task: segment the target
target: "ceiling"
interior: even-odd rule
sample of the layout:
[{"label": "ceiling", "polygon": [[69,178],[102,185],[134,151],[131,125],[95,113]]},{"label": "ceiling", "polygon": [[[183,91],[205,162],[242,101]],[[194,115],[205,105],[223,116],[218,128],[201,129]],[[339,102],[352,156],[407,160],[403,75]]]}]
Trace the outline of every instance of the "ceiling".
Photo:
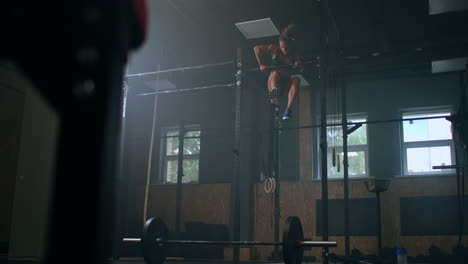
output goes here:
[{"label": "ceiling", "polygon": [[[300,48],[304,57],[315,58],[320,52],[320,31],[327,30],[331,42],[336,42],[336,37],[340,38],[339,46],[345,57],[349,58],[351,65],[398,64],[412,64],[420,62],[428,63],[432,60],[467,55],[468,39],[468,11],[453,12],[436,15],[429,15],[429,0],[329,0],[329,23],[327,27],[322,18],[328,14],[320,11],[320,2],[316,0],[154,0],[149,2],[151,7],[150,20],[150,38],[140,57],[147,60],[149,54],[160,61],[164,68],[220,61],[235,57],[237,47],[250,47],[259,43],[277,42],[275,38],[268,38],[252,40],[246,40],[233,24],[239,22],[269,17],[279,29],[291,22],[298,24]],[[253,51],[246,56],[254,64]],[[153,65],[150,70],[154,70],[154,60]]]}]

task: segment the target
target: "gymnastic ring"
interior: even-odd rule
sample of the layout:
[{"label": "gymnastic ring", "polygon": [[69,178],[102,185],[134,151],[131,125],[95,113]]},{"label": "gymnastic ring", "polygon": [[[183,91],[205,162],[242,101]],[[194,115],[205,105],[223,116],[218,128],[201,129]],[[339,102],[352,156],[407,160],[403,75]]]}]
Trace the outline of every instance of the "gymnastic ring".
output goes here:
[{"label": "gymnastic ring", "polygon": [[271,192],[274,192],[276,189],[276,179],[275,178],[271,178],[272,184],[273,186]]},{"label": "gymnastic ring", "polygon": [[271,190],[271,188],[270,183],[272,183],[268,180],[271,178],[266,178],[264,182],[264,189],[265,193],[267,193],[268,194]]},{"label": "gymnastic ring", "polygon": [[264,190],[267,194],[272,192],[274,184],[271,180],[273,178],[267,178],[266,180],[265,178],[264,186]]}]

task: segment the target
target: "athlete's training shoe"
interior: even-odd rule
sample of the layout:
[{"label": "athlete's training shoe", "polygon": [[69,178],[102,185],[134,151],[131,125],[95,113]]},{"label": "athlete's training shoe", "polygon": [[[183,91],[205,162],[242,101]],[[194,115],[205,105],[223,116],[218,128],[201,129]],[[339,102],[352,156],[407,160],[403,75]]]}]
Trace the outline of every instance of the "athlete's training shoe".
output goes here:
[{"label": "athlete's training shoe", "polygon": [[287,120],[292,118],[292,110],[288,109],[286,109],[283,115],[283,120]]}]

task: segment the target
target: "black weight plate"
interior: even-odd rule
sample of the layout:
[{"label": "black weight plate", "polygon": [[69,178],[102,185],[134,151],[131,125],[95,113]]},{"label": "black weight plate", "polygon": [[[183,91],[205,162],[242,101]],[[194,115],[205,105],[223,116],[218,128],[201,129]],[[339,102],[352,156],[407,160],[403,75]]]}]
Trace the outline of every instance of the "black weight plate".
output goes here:
[{"label": "black weight plate", "polygon": [[283,231],[283,257],[285,264],[301,264],[303,259],[303,247],[298,245],[298,243],[303,241],[304,238],[302,226],[299,218],[295,216],[291,216],[286,219],[285,225]]},{"label": "black weight plate", "polygon": [[165,261],[167,249],[165,245],[156,242],[156,238],[157,239],[167,240],[168,236],[168,231],[167,227],[163,221],[159,218],[152,218],[147,220],[144,226],[143,232],[142,243],[142,248],[143,254],[145,261],[149,264],[161,264]]}]

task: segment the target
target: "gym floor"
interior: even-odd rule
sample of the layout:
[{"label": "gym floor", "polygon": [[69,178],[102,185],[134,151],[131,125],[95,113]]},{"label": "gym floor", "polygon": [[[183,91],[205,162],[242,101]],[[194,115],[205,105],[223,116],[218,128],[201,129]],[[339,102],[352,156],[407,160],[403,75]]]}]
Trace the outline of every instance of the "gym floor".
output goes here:
[{"label": "gym floor", "polygon": [[[178,260],[180,261],[174,260],[169,260],[164,263],[169,264],[200,264],[204,263],[217,264],[221,264],[232,263],[231,261],[227,261],[201,260]],[[112,262],[115,264],[144,264],[146,263],[142,260],[121,260],[117,261]],[[284,263],[282,262],[240,262],[241,264],[256,263],[268,264],[271,263]],[[316,263],[314,262],[307,262],[308,263]],[[303,262],[303,263],[307,263],[305,262]]]},{"label": "gym floor", "polygon": [[[169,260],[163,263],[168,264],[200,264],[204,263],[215,264],[222,264],[233,263],[230,261],[226,261],[200,260]],[[9,260],[6,258],[0,258],[0,264],[36,264],[40,263],[39,261],[35,260]],[[146,264],[144,260],[119,260],[111,262],[114,264]],[[258,263],[266,264],[275,263],[284,263],[282,262],[240,262],[241,264]],[[304,263],[308,263],[312,264],[318,262],[302,262]]]}]

